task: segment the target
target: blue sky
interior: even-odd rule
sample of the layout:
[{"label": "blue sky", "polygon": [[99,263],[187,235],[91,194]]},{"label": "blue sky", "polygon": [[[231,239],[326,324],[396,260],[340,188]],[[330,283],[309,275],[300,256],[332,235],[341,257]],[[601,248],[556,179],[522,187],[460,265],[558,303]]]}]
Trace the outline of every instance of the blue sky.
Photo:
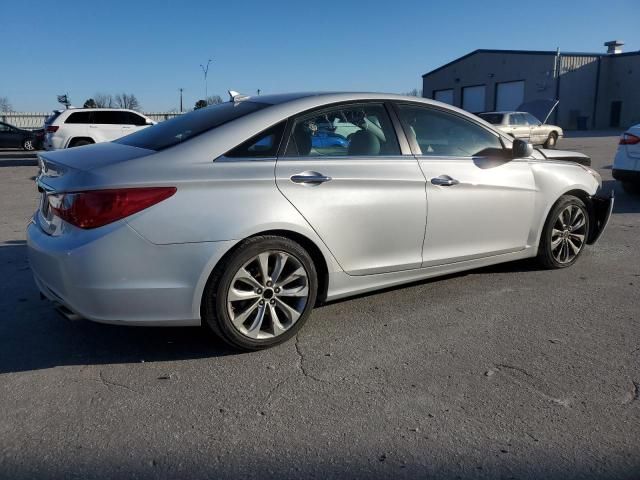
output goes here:
[{"label": "blue sky", "polygon": [[640,50],[638,0],[529,1],[448,1],[404,0],[224,1],[55,1],[2,1],[0,34],[4,47],[0,56],[0,96],[7,96],[16,111],[47,111],[58,107],[55,95],[68,92],[74,105],[80,105],[96,92],[118,93],[123,91],[136,94],[145,111],[161,111],[179,107],[179,87],[184,88],[184,103],[190,107],[204,95],[204,82],[199,65],[212,58],[209,74],[209,93],[224,94],[229,89],[253,94],[259,88],[265,93],[313,90],[346,90],[403,92],[420,87],[423,73],[478,48],[526,49],[603,52],[603,41],[620,38],[626,42],[625,51]]}]

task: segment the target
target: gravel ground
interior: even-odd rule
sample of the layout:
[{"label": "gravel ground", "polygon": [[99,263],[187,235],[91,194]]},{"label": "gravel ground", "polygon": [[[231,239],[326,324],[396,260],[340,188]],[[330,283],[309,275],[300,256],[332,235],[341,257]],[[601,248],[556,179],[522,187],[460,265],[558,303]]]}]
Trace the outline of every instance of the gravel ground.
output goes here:
[{"label": "gravel ground", "polygon": [[38,201],[32,179],[37,169],[30,160],[0,158],[0,477],[15,479],[52,478],[367,478],[533,478],[537,479],[640,478],[640,198],[628,197],[610,177],[617,136],[566,138],[558,147],[590,153],[608,188],[616,188],[617,203],[609,228],[599,243],[589,248],[575,267],[560,271],[542,271],[530,262],[519,262],[473,271],[334,303],[317,309],[296,339],[271,350],[244,355],[229,350],[208,333],[199,328],[168,329],[119,327],[64,320],[40,299],[27,264],[24,229]]}]

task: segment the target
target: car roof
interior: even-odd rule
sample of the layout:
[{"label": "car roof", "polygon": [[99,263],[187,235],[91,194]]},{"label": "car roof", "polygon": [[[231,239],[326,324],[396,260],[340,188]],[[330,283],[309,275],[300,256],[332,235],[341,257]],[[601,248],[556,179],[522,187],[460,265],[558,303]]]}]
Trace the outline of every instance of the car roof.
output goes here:
[{"label": "car roof", "polygon": [[328,103],[357,100],[394,100],[415,101],[432,104],[441,104],[439,102],[421,97],[401,95],[397,94],[373,92],[345,92],[331,91],[329,92],[301,92],[274,94],[254,96],[244,96],[241,101],[248,101],[273,105],[281,104],[303,99],[313,99],[318,100],[318,103]]},{"label": "car roof", "polygon": [[[59,111],[61,115],[68,112],[71,113],[77,112],[94,111],[121,111],[132,112],[140,114],[141,113],[130,109],[120,108],[104,108],[100,107],[96,108],[83,108],[79,107],[77,108],[73,107],[68,109]],[[56,112],[58,111],[53,111]]]}]

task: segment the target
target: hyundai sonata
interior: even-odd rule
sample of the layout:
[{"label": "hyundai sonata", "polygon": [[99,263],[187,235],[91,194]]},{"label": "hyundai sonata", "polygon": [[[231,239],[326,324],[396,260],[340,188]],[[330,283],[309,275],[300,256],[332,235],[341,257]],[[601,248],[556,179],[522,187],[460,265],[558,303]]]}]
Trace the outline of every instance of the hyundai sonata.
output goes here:
[{"label": "hyundai sonata", "polygon": [[[573,161],[586,158],[578,153],[534,149],[527,142],[509,137],[481,119],[456,108],[430,100],[384,94],[314,93],[245,97],[234,94],[229,102],[185,114],[112,142],[63,151],[41,153],[37,182],[42,201],[28,228],[29,259],[39,290],[68,316],[108,323],[148,325],[206,325],[234,347],[251,350],[275,345],[295,335],[317,303],[426,278],[534,256],[547,268],[565,268],[576,262],[586,245],[596,242],[610,217],[613,198],[599,196],[600,177],[594,170]],[[318,142],[315,137],[340,135],[344,142]]]}]

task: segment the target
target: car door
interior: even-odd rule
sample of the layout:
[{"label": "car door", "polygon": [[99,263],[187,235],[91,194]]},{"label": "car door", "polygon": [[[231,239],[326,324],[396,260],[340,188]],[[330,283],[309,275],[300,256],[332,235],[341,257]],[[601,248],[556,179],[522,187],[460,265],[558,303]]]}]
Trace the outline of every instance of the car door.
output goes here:
[{"label": "car door", "polygon": [[521,250],[526,247],[533,216],[535,187],[533,175],[528,160],[512,160],[510,150],[505,149],[497,134],[468,118],[439,108],[412,104],[397,104],[398,114],[427,181],[427,225],[423,253],[423,266],[427,267],[480,258]]},{"label": "car door", "polygon": [[89,125],[89,133],[96,142],[105,142],[115,140],[125,135],[122,122],[128,122],[128,117],[127,112],[125,112],[114,110],[100,110],[93,113],[93,123]]},{"label": "car door", "polygon": [[24,135],[16,128],[11,125],[0,123],[0,147],[7,148],[15,148],[22,147],[22,142]]},{"label": "car door", "polygon": [[[359,103],[325,108],[291,119],[285,152],[276,161],[276,180],[278,188],[307,221],[327,246],[343,269],[350,275],[362,275],[398,271],[420,267],[422,260],[422,245],[426,220],[425,179],[404,138],[400,139],[405,150],[400,149],[395,129],[383,103]],[[349,141],[324,147],[315,146],[311,139],[321,123],[328,119],[342,124],[343,129],[352,131]]]},{"label": "car door", "polygon": [[530,141],[531,129],[530,125],[526,122],[524,114],[518,113],[513,113],[509,115],[509,123],[511,127],[511,134],[514,138],[518,138],[526,141]]},{"label": "car door", "polygon": [[531,133],[530,134],[530,143],[536,145],[540,145],[544,143],[547,139],[547,130],[536,117],[529,113],[525,113],[524,116],[527,123],[529,124]]}]

